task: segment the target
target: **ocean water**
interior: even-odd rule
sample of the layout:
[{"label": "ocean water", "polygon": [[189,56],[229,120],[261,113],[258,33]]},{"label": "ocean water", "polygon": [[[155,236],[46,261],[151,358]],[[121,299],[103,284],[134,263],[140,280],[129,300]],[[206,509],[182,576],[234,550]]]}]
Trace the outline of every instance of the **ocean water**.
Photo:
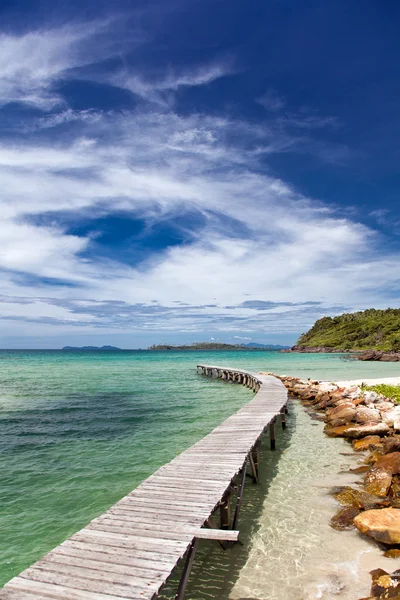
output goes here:
[{"label": "ocean water", "polygon": [[[135,487],[161,465],[192,444],[251,399],[253,393],[242,387],[196,375],[196,363],[207,363],[331,380],[400,375],[400,368],[394,363],[364,363],[354,361],[340,355],[303,355],[262,352],[130,352],[0,351],[0,586],[87,523]],[[259,581],[251,571],[253,567],[260,576],[272,559],[286,563],[288,539],[274,535],[275,555],[255,550],[261,536],[269,537],[284,515],[271,509],[271,498],[282,498],[274,506],[284,506],[285,480],[311,485],[313,481],[335,473],[342,441],[325,439],[300,407],[293,408],[291,424],[281,437],[281,449],[275,453],[265,450],[263,485],[250,487],[243,512],[242,527],[245,544],[225,553],[215,544],[203,544],[190,582],[189,597],[198,600],[205,598],[283,598],[292,596],[271,595],[259,582],[253,589],[248,581]],[[299,571],[290,584],[300,599],[306,578],[300,572],[313,557],[309,548]],[[294,462],[286,459],[289,452],[307,462],[307,477],[303,481],[300,467],[296,478],[287,466]],[[295,550],[302,541],[302,532],[294,531],[291,542]],[[328,473],[320,459],[325,451],[332,468]],[[306,456],[300,452],[304,437],[308,438]],[[171,599],[174,591],[172,583],[163,596]],[[334,543],[323,530],[325,543]]]}]

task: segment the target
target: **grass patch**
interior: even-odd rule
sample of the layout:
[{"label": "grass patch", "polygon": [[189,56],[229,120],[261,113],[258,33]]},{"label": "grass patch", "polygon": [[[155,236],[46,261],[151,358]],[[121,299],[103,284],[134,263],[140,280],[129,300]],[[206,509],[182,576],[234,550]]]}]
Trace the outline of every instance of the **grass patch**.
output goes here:
[{"label": "grass patch", "polygon": [[362,387],[363,390],[374,391],[385,396],[386,397],[400,404],[400,385],[395,385],[381,384],[370,386],[363,384]]}]

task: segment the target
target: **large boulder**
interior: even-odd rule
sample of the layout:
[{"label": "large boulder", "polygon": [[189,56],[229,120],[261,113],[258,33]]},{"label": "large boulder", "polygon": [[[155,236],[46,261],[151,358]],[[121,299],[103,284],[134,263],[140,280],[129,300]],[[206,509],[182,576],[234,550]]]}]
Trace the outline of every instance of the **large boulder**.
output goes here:
[{"label": "large boulder", "polygon": [[365,407],[359,407],[356,412],[355,420],[359,423],[375,422],[377,423],[381,421],[381,416],[379,410],[369,408]]},{"label": "large boulder", "polygon": [[380,360],[381,357],[383,353],[382,351],[372,350],[366,350],[356,358],[359,360],[364,361],[373,361]]},{"label": "large boulder", "polygon": [[398,362],[400,359],[400,354],[398,353],[384,353],[380,358],[379,360],[381,361],[390,362]]},{"label": "large boulder", "polygon": [[392,508],[386,508],[382,509],[374,509],[363,512],[354,518],[354,524],[359,531],[371,537],[377,541],[388,545],[400,544],[400,509]]},{"label": "large boulder", "polygon": [[364,399],[366,403],[374,403],[378,401],[380,397],[378,393],[374,391],[364,391],[363,394]]},{"label": "large boulder", "polygon": [[[372,579],[371,593],[372,597],[368,600],[378,599],[376,600],[399,600],[400,596],[400,589],[399,572],[395,571],[393,574],[389,574],[382,569],[378,568],[370,572]],[[385,556],[388,556],[388,552],[396,552],[392,550],[385,553]]]},{"label": "large boulder", "polygon": [[350,422],[355,418],[357,411],[355,405],[351,402],[346,402],[335,407],[327,410],[325,415],[327,421],[334,421],[338,419],[342,419],[346,422]]},{"label": "large boulder", "polygon": [[350,529],[354,527],[353,521],[356,516],[360,513],[359,509],[352,506],[349,506],[340,508],[338,512],[332,518],[330,522],[331,527],[335,529],[340,531]]},{"label": "large boulder", "polygon": [[375,467],[366,473],[364,480],[364,487],[367,492],[382,498],[386,497],[390,487],[392,480],[392,474],[390,469],[379,467]]},{"label": "large boulder", "polygon": [[382,440],[384,454],[386,454],[394,452],[400,452],[400,436],[392,436]]},{"label": "large boulder", "polygon": [[344,389],[342,393],[342,397],[348,399],[353,400],[359,397],[362,393],[361,388],[357,386],[355,386]]},{"label": "large boulder", "polygon": [[394,423],[398,421],[400,421],[400,406],[395,406],[392,410],[383,412],[382,415],[382,421],[387,424],[391,427],[393,427]]},{"label": "large boulder", "polygon": [[355,451],[363,451],[368,450],[375,445],[380,444],[381,440],[380,436],[375,435],[371,435],[365,437],[358,440],[354,440],[352,443],[352,446]]},{"label": "large boulder", "polygon": [[364,510],[381,507],[388,506],[387,502],[382,500],[376,496],[369,493],[363,490],[354,489],[348,486],[335,492],[334,497],[343,507],[351,507]]},{"label": "large boulder", "polygon": [[370,435],[375,435],[384,436],[390,431],[389,426],[385,423],[368,423],[364,424],[350,424],[337,427],[328,427],[324,430],[326,434],[331,437],[343,437],[353,439],[358,439]]},{"label": "large boulder", "polygon": [[385,412],[386,412],[393,409],[395,405],[394,404],[393,402],[386,400],[379,400],[379,401],[375,403],[374,408],[375,408],[380,411]]},{"label": "large boulder", "polygon": [[337,390],[338,390],[338,386],[335,384],[327,382],[321,382],[319,385],[319,390],[322,392],[333,392]]},{"label": "large boulder", "polygon": [[392,452],[379,457],[373,466],[376,468],[382,468],[388,470],[392,475],[396,475],[400,473],[400,452]]}]

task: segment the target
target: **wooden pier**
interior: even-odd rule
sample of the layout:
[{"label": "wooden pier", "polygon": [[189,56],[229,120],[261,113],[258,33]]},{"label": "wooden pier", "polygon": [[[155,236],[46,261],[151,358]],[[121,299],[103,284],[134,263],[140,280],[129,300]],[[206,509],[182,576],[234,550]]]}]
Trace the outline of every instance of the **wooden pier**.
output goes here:
[{"label": "wooden pier", "polygon": [[224,545],[237,541],[239,533],[237,529],[245,481],[248,473],[258,482],[258,448],[262,435],[269,429],[271,449],[275,449],[275,424],[278,416],[284,428],[287,409],[287,392],[282,382],[271,376],[259,375],[242,370],[198,364],[198,373],[242,384],[254,390],[254,398],[205,437],[162,467],[124,498],[29,568],[7,583],[0,591],[1,600],[37,600],[41,599],[86,600],[150,600],[155,598],[178,565],[183,563],[183,570],[175,600],[182,600],[197,547],[201,539],[215,540]]}]

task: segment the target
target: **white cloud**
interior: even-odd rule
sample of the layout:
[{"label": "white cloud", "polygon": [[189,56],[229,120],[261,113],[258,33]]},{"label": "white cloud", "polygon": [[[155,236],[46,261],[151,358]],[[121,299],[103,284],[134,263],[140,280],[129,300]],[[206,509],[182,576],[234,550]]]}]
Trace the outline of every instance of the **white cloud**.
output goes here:
[{"label": "white cloud", "polygon": [[[389,305],[389,291],[398,286],[397,273],[398,257],[382,251],[381,240],[376,232],[342,215],[320,201],[304,197],[286,183],[269,174],[259,160],[272,152],[303,150],[296,137],[272,126],[198,114],[181,116],[167,109],[169,95],[186,86],[205,85],[230,72],[226,66],[212,65],[193,72],[171,72],[150,81],[138,73],[118,73],[113,82],[150,101],[145,110],[120,113],[81,112],[65,107],[24,125],[26,137],[0,145],[0,278],[2,294],[12,299],[0,301],[0,314],[5,320],[2,332],[13,330],[33,334],[84,327],[85,332],[122,330],[204,331],[235,332],[235,339],[252,339],[246,333],[302,330],[325,311],[332,312],[343,305],[353,308]],[[21,101],[49,110],[62,102],[53,91],[53,83],[68,75],[69,69],[91,63],[95,50],[82,57],[81,44],[95,36],[97,28],[69,29],[0,38],[0,102]],[[149,226],[180,215],[182,228],[189,242],[153,254],[143,263],[129,262],[123,254],[118,259],[85,255],[92,238],[70,234],[61,217],[66,213],[78,220],[122,212],[144,219]],[[242,304],[246,300],[270,301],[275,304],[266,310]],[[52,137],[53,127],[80,122],[65,134]],[[40,284],[42,278],[64,281],[71,285]],[[189,220],[192,212],[200,217],[194,226]],[[163,308],[157,311],[151,303],[155,298]],[[324,124],[309,120],[308,129]],[[165,106],[154,110],[154,101]],[[39,127],[41,143],[35,134]]]},{"label": "white cloud", "polygon": [[199,67],[178,71],[169,69],[161,75],[149,79],[128,69],[119,72],[112,75],[109,80],[114,86],[126,89],[143,98],[162,105],[169,105],[172,100],[171,92],[175,92],[184,87],[195,87],[209,84],[218,79],[232,73],[232,69],[228,64],[222,63],[215,63]]},{"label": "white cloud", "polygon": [[0,104],[6,104],[12,102],[24,102],[43,109],[47,109],[61,103],[60,97],[51,90],[53,82],[63,74],[71,65],[75,65],[80,62],[76,54],[76,47],[86,34],[82,31],[62,28],[58,30],[31,32],[19,36],[6,34],[0,35]]},{"label": "white cloud", "polygon": [[[107,34],[115,24],[110,20],[101,20],[88,23],[61,26],[56,28],[31,31],[24,34],[0,33],[0,106],[15,102],[24,103],[46,111],[66,104],[59,93],[55,91],[54,84],[80,74],[77,70],[118,54],[123,39],[111,42]],[[137,36],[136,43],[140,43],[140,36]],[[131,47],[135,43],[131,38]]]},{"label": "white cloud", "polygon": [[[2,211],[8,221],[3,221],[2,250],[0,264],[4,267],[43,276],[85,281],[86,294],[130,301],[150,302],[156,289],[160,301],[169,303],[177,298],[191,304],[210,303],[215,296],[223,304],[242,301],[245,293],[251,291],[253,298],[287,301],[295,296],[300,300],[317,299],[329,295],[333,301],[342,303],[354,286],[360,284],[354,274],[342,269],[345,262],[358,270],[367,255],[373,257],[368,247],[373,241],[374,234],[361,225],[338,217],[325,206],[302,197],[282,181],[250,171],[245,164],[238,168],[238,155],[250,167],[255,159],[251,148],[231,147],[225,143],[234,124],[199,116],[180,118],[175,115],[139,115],[107,116],[101,123],[103,141],[96,140],[93,134],[98,125],[85,124],[87,137],[58,147],[25,144],[0,150],[0,171],[3,185],[0,200]],[[25,223],[26,214],[63,211],[93,211],[97,208],[103,214],[123,210],[139,213],[151,222],[183,210],[196,208],[206,216],[206,223],[189,246],[173,248],[152,258],[146,268],[106,262],[83,260],[78,256],[90,240],[64,234],[56,221],[45,228]],[[342,286],[331,280],[340,272],[346,286],[345,295]],[[33,245],[38,249],[35,258],[26,250]],[[222,216],[217,221],[212,215],[216,211]],[[104,277],[113,282],[104,286]]]},{"label": "white cloud", "polygon": [[284,97],[277,92],[277,91],[273,89],[269,89],[260,97],[256,101],[260,104],[267,110],[273,112],[278,112],[283,109],[286,105],[286,101]]}]

